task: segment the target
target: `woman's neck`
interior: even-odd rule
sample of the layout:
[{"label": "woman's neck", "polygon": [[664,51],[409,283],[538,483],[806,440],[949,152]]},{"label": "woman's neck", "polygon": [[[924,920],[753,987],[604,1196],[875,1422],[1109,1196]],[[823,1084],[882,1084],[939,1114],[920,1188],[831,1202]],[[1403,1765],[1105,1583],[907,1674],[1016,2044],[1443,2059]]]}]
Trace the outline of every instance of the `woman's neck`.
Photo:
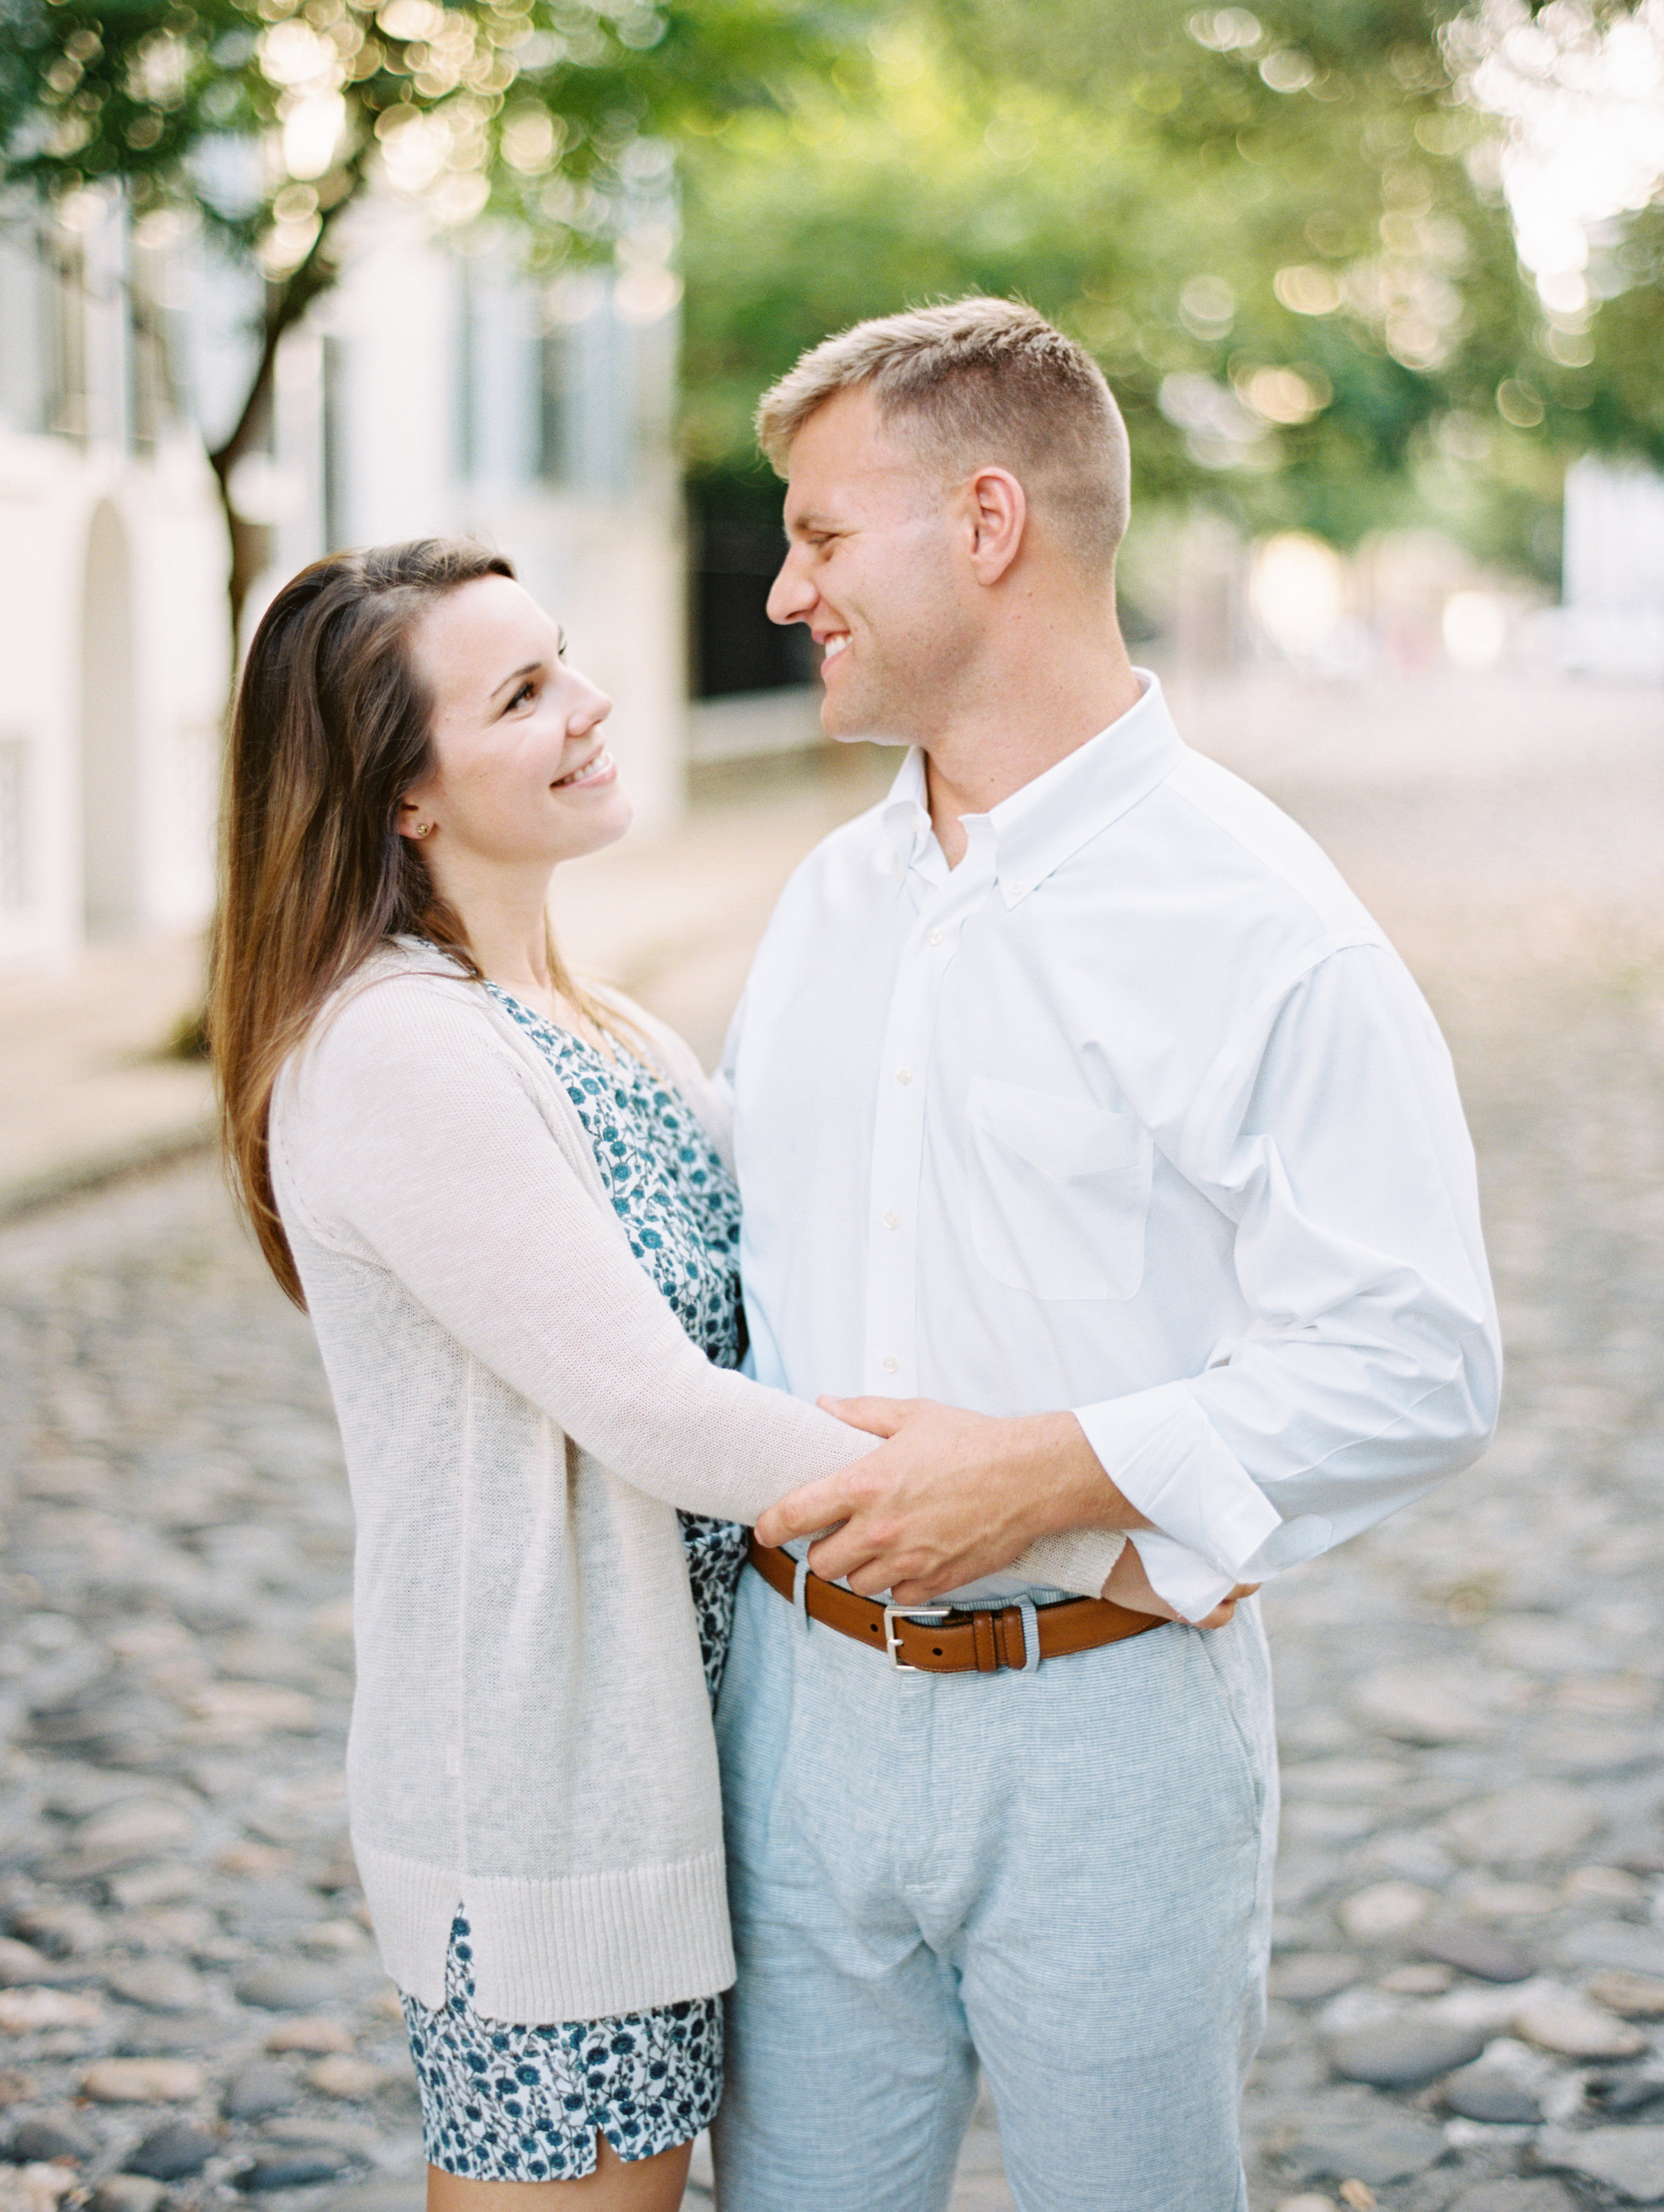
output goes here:
[{"label": "woman's neck", "polygon": [[551,873],[542,870],[525,875],[441,866],[434,868],[434,888],[460,921],[470,951],[486,977],[539,1006],[555,994],[550,966],[547,907]]},{"label": "woman's neck", "polygon": [[461,922],[471,953],[485,977],[543,1016],[605,1051],[609,1048],[581,1006],[576,1005],[557,987],[550,967],[548,897],[553,872],[511,879],[495,875],[483,879],[443,880],[435,870],[436,885]]}]

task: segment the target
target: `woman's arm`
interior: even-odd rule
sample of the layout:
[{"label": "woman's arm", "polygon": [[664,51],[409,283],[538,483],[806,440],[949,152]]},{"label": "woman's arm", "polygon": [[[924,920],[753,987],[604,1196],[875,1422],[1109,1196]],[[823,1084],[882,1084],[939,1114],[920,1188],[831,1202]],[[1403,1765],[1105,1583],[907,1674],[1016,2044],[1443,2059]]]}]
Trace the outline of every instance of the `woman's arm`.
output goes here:
[{"label": "woman's arm", "polygon": [[600,1463],[634,1485],[684,1510],[752,1522],[768,1503],[797,1484],[847,1464],[876,1443],[815,1408],[712,1364],[689,1340],[549,1127],[530,1070],[469,995],[414,978],[385,981],[359,994],[307,1048],[274,1127],[291,1183],[322,1237],[383,1264],[445,1328],[510,1387],[537,1404]]}]

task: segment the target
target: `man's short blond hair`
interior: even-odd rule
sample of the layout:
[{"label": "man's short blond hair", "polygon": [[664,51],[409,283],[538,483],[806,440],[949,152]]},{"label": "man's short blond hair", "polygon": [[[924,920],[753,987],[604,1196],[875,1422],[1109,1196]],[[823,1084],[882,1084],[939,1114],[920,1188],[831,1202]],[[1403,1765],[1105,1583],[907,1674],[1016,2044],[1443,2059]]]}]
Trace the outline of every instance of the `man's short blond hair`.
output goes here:
[{"label": "man's short blond hair", "polygon": [[862,322],[817,344],[762,397],[755,418],[759,443],[779,475],[786,475],[791,446],[809,417],[841,391],[870,388],[885,425],[899,427],[920,459],[953,481],[986,465],[1004,466],[1021,481],[1038,515],[1049,522],[1066,548],[1085,565],[1111,569],[1128,520],[1130,465],[1125,424],[1102,371],[1084,349],[1024,304],[988,297],[974,296]]}]

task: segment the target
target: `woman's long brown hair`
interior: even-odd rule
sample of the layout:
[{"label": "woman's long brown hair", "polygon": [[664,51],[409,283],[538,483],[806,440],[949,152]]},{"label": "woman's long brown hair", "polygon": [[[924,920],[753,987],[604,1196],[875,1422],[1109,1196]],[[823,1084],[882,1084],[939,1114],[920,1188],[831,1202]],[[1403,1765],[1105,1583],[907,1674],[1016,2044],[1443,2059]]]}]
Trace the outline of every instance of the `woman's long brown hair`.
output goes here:
[{"label": "woman's long brown hair", "polygon": [[[223,1141],[230,1180],[278,1282],[295,1304],[305,1305],[301,1285],[273,1198],[268,1147],[269,1110],[276,1076],[330,994],[389,938],[414,933],[446,950],[476,979],[481,975],[457,912],[438,895],[418,848],[396,828],[402,800],[432,768],[431,707],[409,647],[416,619],[442,593],[487,575],[514,576],[507,559],[471,540],[427,539],[331,556],[304,569],[278,592],[253,636],[233,715],[222,822],[222,894],[213,952],[208,1024],[220,1095]],[[551,980],[593,1020],[600,1012],[574,990],[550,940]]]}]

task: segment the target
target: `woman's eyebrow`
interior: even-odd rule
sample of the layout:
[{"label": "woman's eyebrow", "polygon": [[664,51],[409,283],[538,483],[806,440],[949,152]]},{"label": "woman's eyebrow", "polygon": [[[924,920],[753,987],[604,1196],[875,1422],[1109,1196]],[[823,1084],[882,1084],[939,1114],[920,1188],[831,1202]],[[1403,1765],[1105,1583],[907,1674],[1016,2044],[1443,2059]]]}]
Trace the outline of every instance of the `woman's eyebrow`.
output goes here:
[{"label": "woman's eyebrow", "polygon": [[529,676],[541,672],[544,665],[541,660],[535,660],[519,668],[495,687],[489,696],[494,700],[503,690]]}]

